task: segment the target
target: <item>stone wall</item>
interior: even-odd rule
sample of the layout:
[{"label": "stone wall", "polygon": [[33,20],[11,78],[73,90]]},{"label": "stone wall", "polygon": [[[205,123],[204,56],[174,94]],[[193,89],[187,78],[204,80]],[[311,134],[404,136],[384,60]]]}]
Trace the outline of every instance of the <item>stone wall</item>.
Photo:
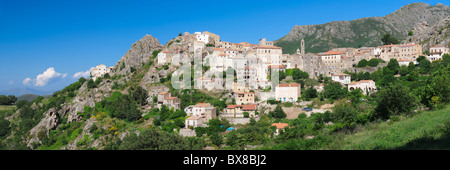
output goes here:
[{"label": "stone wall", "polygon": [[181,128],[179,134],[182,136],[189,137],[196,136],[196,134],[195,130]]}]

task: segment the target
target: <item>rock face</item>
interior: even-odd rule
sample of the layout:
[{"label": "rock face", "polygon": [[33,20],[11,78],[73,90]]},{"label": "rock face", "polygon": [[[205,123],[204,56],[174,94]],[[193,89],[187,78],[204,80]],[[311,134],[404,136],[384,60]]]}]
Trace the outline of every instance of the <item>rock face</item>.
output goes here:
[{"label": "rock face", "polygon": [[301,39],[305,39],[306,52],[311,52],[315,53],[319,52],[323,52],[332,48],[341,47],[353,47],[355,48],[365,46],[377,46],[382,44],[381,37],[384,33],[389,33],[401,40],[406,39],[409,31],[413,29],[416,25],[425,21],[430,25],[434,25],[446,17],[450,16],[450,7],[442,4],[438,4],[434,6],[424,3],[413,3],[403,7],[391,14],[381,17],[375,17],[363,18],[350,21],[335,21],[318,25],[310,25],[296,26],[285,36],[280,39],[275,41],[275,45],[278,46],[283,47],[283,53],[294,53],[300,46]]},{"label": "rock face", "polygon": [[[41,142],[39,138],[43,135],[48,135],[50,130],[57,128],[61,118],[67,118],[67,123],[79,121],[84,119],[78,114],[84,111],[85,106],[94,107],[96,103],[108,97],[110,97],[113,92],[112,87],[115,82],[123,83],[125,81],[131,76],[132,69],[137,69],[144,65],[142,63],[148,63],[152,58],[152,54],[154,50],[159,50],[163,47],[158,40],[150,35],[145,35],[144,37],[132,45],[131,49],[127,52],[115,66],[110,76],[116,75],[114,74],[123,75],[124,79],[117,80],[105,79],[94,88],[88,89],[87,86],[88,82],[86,81],[78,90],[78,92],[75,97],[71,102],[67,102],[61,105],[60,109],[52,108],[44,113],[43,117],[37,125],[30,130],[30,134],[25,141],[30,148],[35,143]],[[88,131],[94,122],[93,118],[88,118],[88,121],[84,122],[83,133],[62,149],[77,149],[76,142],[83,139],[83,135],[87,134],[90,135]],[[147,79],[148,83],[154,82],[154,80],[159,80],[159,76],[165,76],[171,72],[173,68],[157,72],[155,68],[152,67],[147,74],[150,78],[152,74],[158,76],[157,79]],[[162,91],[166,91],[169,89],[164,86],[166,88],[157,88],[149,92],[156,94]],[[92,147],[97,147],[101,141],[100,139],[94,141]],[[32,107],[39,107],[35,105]]]},{"label": "rock face", "polygon": [[414,42],[418,42],[423,45],[422,46],[424,51],[429,49],[431,47],[437,45],[441,45],[446,46],[450,45],[450,16],[449,16],[437,22],[436,24],[432,25],[425,21],[416,25],[413,30],[413,35],[408,38],[405,42],[410,40]]},{"label": "rock face", "polygon": [[157,50],[162,49],[163,46],[160,44],[159,40],[155,38],[150,35],[145,35],[144,37],[132,45],[132,47],[127,52],[120,60],[115,66],[115,73],[117,74],[124,75],[130,72],[132,68],[136,69],[142,65],[142,63],[147,63],[151,57],[154,50]]}]

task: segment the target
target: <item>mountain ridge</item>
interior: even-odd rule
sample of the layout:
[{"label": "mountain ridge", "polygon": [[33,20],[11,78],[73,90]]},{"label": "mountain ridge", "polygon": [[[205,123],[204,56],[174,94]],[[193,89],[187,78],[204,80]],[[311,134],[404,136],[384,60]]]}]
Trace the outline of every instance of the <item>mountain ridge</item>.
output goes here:
[{"label": "mountain ridge", "polygon": [[305,39],[306,52],[311,52],[315,53],[324,51],[339,47],[353,47],[355,48],[365,46],[377,46],[382,44],[381,40],[381,36],[386,33],[389,33],[401,40],[408,38],[408,32],[414,28],[419,23],[425,21],[432,26],[441,20],[450,15],[450,7],[443,4],[439,3],[434,6],[424,3],[413,3],[404,6],[390,14],[380,17],[369,17],[361,18],[349,21],[333,21],[322,24],[312,25],[295,25],[288,34],[277,40],[275,40],[274,44],[283,48],[283,53],[287,53],[292,54],[299,48],[301,39]]}]

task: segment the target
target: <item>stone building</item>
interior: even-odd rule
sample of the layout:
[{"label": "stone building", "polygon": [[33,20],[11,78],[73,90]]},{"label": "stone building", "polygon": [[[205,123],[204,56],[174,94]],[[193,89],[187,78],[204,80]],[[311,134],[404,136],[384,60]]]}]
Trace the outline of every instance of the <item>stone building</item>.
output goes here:
[{"label": "stone building", "polygon": [[245,104],[253,104],[255,101],[255,94],[252,92],[237,92],[239,93],[235,93],[235,100],[236,104],[240,105]]},{"label": "stone building", "polygon": [[255,117],[256,110],[257,108],[257,104],[252,104],[250,105],[228,105],[227,108],[224,109],[224,113],[220,116],[222,117],[235,118],[240,118],[244,117],[244,114],[242,113],[246,112],[249,113],[249,117]]},{"label": "stone building", "polygon": [[181,100],[179,98],[171,96],[173,94],[166,92],[162,92],[158,94],[157,99],[158,108],[161,108],[162,105],[164,105],[168,107],[169,109],[174,108],[175,110],[179,110],[180,108]]}]

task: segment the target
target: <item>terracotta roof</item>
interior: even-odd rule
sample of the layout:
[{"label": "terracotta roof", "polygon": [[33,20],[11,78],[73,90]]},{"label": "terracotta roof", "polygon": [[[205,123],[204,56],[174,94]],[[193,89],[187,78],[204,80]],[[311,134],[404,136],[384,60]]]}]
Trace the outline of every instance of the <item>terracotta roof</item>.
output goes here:
[{"label": "terracotta roof", "polygon": [[375,82],[372,80],[361,80],[358,82],[362,83],[366,83]]},{"label": "terracotta roof", "polygon": [[196,116],[192,116],[186,119],[187,120],[197,120],[201,118]]},{"label": "terracotta roof", "polygon": [[384,45],[379,47],[391,47],[396,45],[394,44],[390,45]]},{"label": "terracotta roof", "polygon": [[301,85],[297,83],[292,83],[290,84],[278,84],[278,87],[296,87]]},{"label": "terracotta roof", "polygon": [[214,51],[223,51],[225,49],[219,48],[213,48]]},{"label": "terracotta roof", "polygon": [[276,126],[278,130],[279,129],[282,129],[286,127],[286,126],[290,126],[286,123],[274,123],[270,126]]},{"label": "terracotta roof", "polygon": [[409,44],[400,46],[401,47],[407,47],[416,46],[418,44]]},{"label": "terracotta roof", "polygon": [[268,67],[269,69],[272,68],[285,69],[285,67],[281,65],[269,65]]},{"label": "terracotta roof", "polygon": [[241,107],[243,111],[244,110],[256,110],[256,108],[257,104],[253,104],[249,105],[229,105],[228,104],[227,109],[233,109],[237,107]]},{"label": "terracotta roof", "polygon": [[376,83],[372,80],[361,80],[357,82],[352,82],[348,84],[351,85],[356,85],[360,83],[372,83],[370,82]]},{"label": "terracotta roof", "polygon": [[256,110],[256,108],[257,104],[253,104],[251,105],[243,105],[242,111],[243,110]]},{"label": "terracotta roof", "polygon": [[233,109],[239,106],[240,105],[229,105],[228,104],[227,109]]},{"label": "terracotta roof", "polygon": [[271,49],[281,49],[281,47],[274,46],[260,45],[255,48],[258,48]]},{"label": "terracotta roof", "polygon": [[346,51],[334,51],[330,50],[330,51],[324,53],[321,55],[339,55],[345,52]]},{"label": "terracotta roof", "polygon": [[176,97],[169,97],[165,98],[165,100],[173,100],[178,98]]},{"label": "terracotta roof", "polygon": [[168,92],[161,92],[158,94],[166,94]]},{"label": "terracotta roof", "polygon": [[445,47],[441,45],[437,45],[430,48],[436,48]]},{"label": "terracotta roof", "polygon": [[336,74],[331,75],[333,76],[350,76],[350,75],[343,73],[340,73]]},{"label": "terracotta roof", "polygon": [[194,107],[206,107],[211,105],[208,103],[196,103],[198,104],[194,105]]}]

